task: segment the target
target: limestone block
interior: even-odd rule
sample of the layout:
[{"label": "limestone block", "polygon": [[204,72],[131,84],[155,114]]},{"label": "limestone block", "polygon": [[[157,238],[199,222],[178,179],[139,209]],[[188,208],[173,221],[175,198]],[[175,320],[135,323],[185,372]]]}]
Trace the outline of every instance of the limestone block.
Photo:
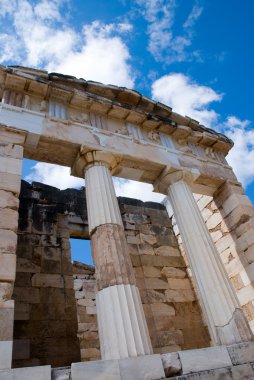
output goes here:
[{"label": "limestone block", "polygon": [[28,339],[14,339],[13,344],[13,359],[29,359],[30,357],[30,340]]},{"label": "limestone block", "polygon": [[[157,268],[152,266],[146,266],[142,267],[142,268],[144,276],[145,277],[149,278],[150,277],[161,277],[161,273],[160,269]],[[138,269],[140,268],[135,268]]]},{"label": "limestone block", "polygon": [[29,320],[30,318],[30,307],[28,303],[16,302],[15,303],[14,316],[14,320]]},{"label": "limestone block", "polygon": [[212,197],[203,195],[197,202],[198,206],[201,211],[211,202],[212,202],[213,198]]},{"label": "limestone block", "polygon": [[14,194],[18,195],[20,191],[21,180],[21,176],[20,175],[3,172],[0,171],[0,188],[3,190],[9,191],[14,193]]},{"label": "limestone block", "polygon": [[83,286],[83,281],[80,279],[75,279],[74,282],[74,290],[81,290]]},{"label": "limestone block", "polygon": [[165,294],[154,290],[143,290],[141,289],[140,291],[142,303],[148,303],[165,302],[166,300]]},{"label": "limestone block", "polygon": [[71,374],[72,380],[92,380],[90,379],[97,380],[121,380],[120,370],[118,360],[101,360],[99,361],[84,362],[76,363],[72,363],[71,368]]},{"label": "limestone block", "polygon": [[22,171],[22,160],[14,158],[0,156],[0,172],[5,173],[7,173],[17,175],[21,175]]},{"label": "limestone block", "polygon": [[35,264],[30,260],[25,258],[18,258],[17,261],[17,267],[16,271],[20,273],[39,273],[41,269],[40,266],[39,266]]},{"label": "limestone block", "polygon": [[16,255],[12,254],[7,254],[3,253],[2,255],[0,252],[0,281],[8,281],[12,282],[15,280],[16,270]]},{"label": "limestone block", "polygon": [[1,371],[0,374],[0,380],[28,380],[32,379],[41,380],[51,380],[51,366],[36,366],[32,367],[29,367],[12,369],[7,371]]},{"label": "limestone block", "polygon": [[73,289],[73,280],[72,276],[63,276],[59,274],[51,274],[37,273],[33,275],[32,280],[32,286],[37,287],[45,287],[62,288]]},{"label": "limestone block", "polygon": [[252,206],[252,204],[247,196],[245,195],[233,193],[225,200],[222,206],[223,207],[224,215],[225,216],[226,216],[233,210],[238,207],[247,206]]},{"label": "limestone block", "polygon": [[0,304],[4,301],[6,301],[10,299],[13,291],[13,284],[10,283],[0,282]]},{"label": "limestone block", "polygon": [[149,244],[145,243],[141,244],[139,244],[138,247],[138,252],[141,256],[142,254],[149,255],[154,255],[154,251],[153,247]]},{"label": "limestone block", "polygon": [[175,311],[174,307],[169,305],[165,303],[154,303],[150,305],[152,312],[155,317],[162,316],[164,315],[168,317],[171,316],[175,316]]},{"label": "limestone block", "polygon": [[244,287],[238,291],[237,292],[237,296],[241,305],[244,305],[249,302],[253,300],[254,298],[254,284],[252,281],[252,283]]},{"label": "limestone block", "polygon": [[[23,144],[25,140],[25,136],[24,133],[20,132],[19,133],[5,129],[3,130],[1,130],[1,142],[4,143],[14,144],[18,144],[22,145]],[[22,146],[21,147],[22,149]]]},{"label": "limestone block", "polygon": [[13,296],[14,300],[16,300],[20,302],[29,303],[40,303],[40,294],[39,289],[35,288],[23,287],[15,287],[14,289]]},{"label": "limestone block", "polygon": [[211,232],[211,235],[214,242],[215,243],[223,236],[222,232],[219,230],[218,230],[214,232]]},{"label": "limestone block", "polygon": [[155,255],[168,256],[180,256],[180,253],[178,248],[167,246],[160,246],[162,247],[156,248],[154,250]]},{"label": "limestone block", "polygon": [[241,260],[239,258],[235,258],[225,264],[225,268],[230,278],[235,276],[239,274],[243,269],[244,271],[244,267]]},{"label": "limestone block", "polygon": [[182,373],[187,374],[195,372],[215,369],[230,366],[232,366],[232,363],[226,347],[224,346],[218,346],[216,347],[212,347],[201,349],[188,350],[184,351],[179,351],[179,355],[182,366]]},{"label": "limestone block", "polygon": [[[11,368],[12,362],[12,350],[13,344],[12,340],[8,340],[10,341],[0,341],[0,376],[0,380],[7,380],[8,378],[3,376],[2,373],[3,373],[1,370],[7,369]],[[12,380],[12,378],[9,379]]]},{"label": "limestone block", "polygon": [[157,278],[150,278],[146,280],[145,285],[147,289],[166,289],[170,288],[169,283],[161,279]]},{"label": "limestone block", "polygon": [[7,341],[12,340],[13,336],[13,331],[14,311],[14,301],[7,301],[0,304],[0,341]]},{"label": "limestone block", "polygon": [[119,362],[120,372],[121,376],[121,380],[155,380],[164,378],[165,374],[160,356],[161,355],[156,354],[152,355],[148,355],[131,358],[120,359]]},{"label": "limestone block", "polygon": [[227,349],[233,365],[237,365],[246,363],[254,361],[254,342],[246,342],[238,344],[229,346],[228,345]]},{"label": "limestone block", "polygon": [[221,252],[235,244],[234,240],[230,234],[224,236],[215,243],[216,247],[219,253],[220,252]]},{"label": "limestone block", "polygon": [[179,290],[179,289],[188,290],[192,290],[192,288],[190,280],[188,278],[184,279],[182,279],[168,278],[168,282],[169,286],[170,289]]},{"label": "limestone block", "polygon": [[224,368],[212,370],[204,371],[197,372],[192,374],[180,376],[171,379],[174,380],[215,380],[237,380],[241,379],[248,380],[252,380],[254,377],[254,371],[251,364],[245,364],[241,365],[235,366],[228,368]]},{"label": "limestone block", "polygon": [[[9,191],[1,190],[0,191],[0,208],[8,208],[17,210],[19,206],[19,199],[10,192]],[[1,184],[0,186],[1,188]]]},{"label": "limestone block", "polygon": [[222,217],[220,213],[218,212],[214,213],[211,217],[208,218],[206,225],[207,223],[207,227],[209,230],[213,229],[219,225],[222,221]]},{"label": "limestone block", "polygon": [[181,258],[179,253],[179,257],[177,256],[165,256],[145,255],[141,255],[140,258],[141,264],[144,266],[153,266],[158,267],[171,266],[180,268],[186,266],[182,257]]},{"label": "limestone block", "polygon": [[176,352],[172,353],[166,353],[161,355],[161,357],[165,374],[166,378],[171,377],[180,373],[182,368],[178,353]]},{"label": "limestone block", "polygon": [[7,144],[1,143],[0,150],[0,156],[5,156],[14,158],[18,158],[22,159],[23,157],[23,147],[19,145],[10,144],[6,143]]},{"label": "limestone block", "polygon": [[139,244],[141,243],[140,236],[138,235],[130,235],[132,236],[127,236],[127,243],[130,244]]},{"label": "limestone block", "polygon": [[210,209],[206,208],[202,210],[202,216],[205,222],[213,215],[213,213]]},{"label": "limestone block", "polygon": [[87,314],[96,315],[97,311],[95,306],[87,306],[86,309]]},{"label": "limestone block", "polygon": [[167,289],[165,293],[166,301],[169,302],[188,302],[195,301],[196,299],[194,292],[191,290],[175,290]]},{"label": "limestone block", "polygon": [[186,277],[186,272],[177,268],[171,267],[164,267],[161,272],[161,274],[167,277],[174,278],[182,278]]},{"label": "limestone block", "polygon": [[155,235],[148,235],[141,233],[140,235],[140,239],[142,243],[147,243],[153,246],[154,245],[157,243],[157,239]]},{"label": "limestone block", "polygon": [[16,252],[17,240],[17,236],[15,232],[8,230],[0,230],[0,254],[2,253],[6,253],[15,254]]},{"label": "limestone block", "polygon": [[254,233],[253,229],[249,229],[249,230],[245,232],[242,236],[237,239],[237,247],[239,251],[239,252],[244,251],[245,251],[251,246],[254,244]]},{"label": "limestone block", "polygon": [[91,299],[79,299],[77,302],[78,305],[83,306],[87,306],[91,307],[95,306],[95,301]]},{"label": "limestone block", "polygon": [[237,225],[246,217],[253,217],[254,215],[254,211],[253,206],[243,206],[235,209],[225,218],[225,222],[228,227],[228,228],[232,229]]}]

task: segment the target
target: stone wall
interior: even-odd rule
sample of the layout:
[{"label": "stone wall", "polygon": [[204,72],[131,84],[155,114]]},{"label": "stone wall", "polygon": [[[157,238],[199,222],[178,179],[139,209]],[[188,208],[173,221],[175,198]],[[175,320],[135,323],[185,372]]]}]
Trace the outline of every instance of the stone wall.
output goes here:
[{"label": "stone wall", "polygon": [[[30,184],[23,182],[20,200],[17,272],[15,284],[14,297],[16,301],[14,329],[14,348],[13,363],[16,367],[34,365],[50,364],[54,367],[68,365],[73,362],[81,360],[86,361],[100,359],[100,353],[95,301],[96,285],[93,267],[79,263],[71,264],[69,236],[88,238],[85,191],[70,189],[63,191],[37,183]],[[209,346],[210,341],[207,329],[204,325],[198,303],[186,270],[186,265],[179,250],[177,241],[174,235],[171,222],[163,205],[150,202],[145,202],[124,198],[118,198],[119,204],[124,224],[127,241],[148,325],[153,347],[155,353],[161,353]]]},{"label": "stone wall", "polygon": [[227,273],[236,291],[240,303],[249,321],[251,329],[254,333],[254,211],[253,206],[248,197],[244,193],[243,189],[239,183],[233,183],[227,182],[215,193],[214,198],[203,196],[197,196],[197,202],[208,227],[224,265]]},{"label": "stone wall", "polygon": [[18,216],[19,198],[21,173],[22,169],[23,147],[24,135],[0,128],[1,143],[0,146],[0,369],[5,368],[11,368],[12,346],[13,323],[14,317],[14,301],[11,300],[16,270],[16,252],[17,238]]},{"label": "stone wall", "polygon": [[17,254],[17,270],[13,297],[15,302],[13,367],[50,364],[54,367],[58,366],[69,365],[73,362],[80,360],[79,343],[77,337],[77,314],[75,298],[73,287],[73,271],[70,256],[69,232],[64,223],[64,216],[66,212],[75,212],[73,208],[78,206],[78,202],[73,206],[76,192],[71,190],[67,193],[45,185],[34,183],[30,185],[23,181],[20,199],[18,243]]}]

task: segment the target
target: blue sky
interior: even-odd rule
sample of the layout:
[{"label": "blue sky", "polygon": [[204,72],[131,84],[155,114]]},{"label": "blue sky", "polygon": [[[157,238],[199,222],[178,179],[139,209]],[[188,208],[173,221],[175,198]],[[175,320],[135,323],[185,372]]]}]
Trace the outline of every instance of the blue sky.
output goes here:
[{"label": "blue sky", "polygon": [[[73,75],[87,79],[134,88],[146,95],[169,105],[177,112],[193,117],[205,125],[225,133],[234,140],[235,146],[228,158],[239,179],[244,185],[247,193],[254,203],[254,131],[253,127],[254,113],[252,96],[254,79],[253,61],[254,61],[253,27],[254,2],[250,0],[121,0],[107,1],[99,0],[87,1],[41,0],[37,1],[17,0],[0,0],[0,63],[6,65],[24,65]],[[62,168],[35,163],[26,160],[24,164],[24,178],[42,181],[62,188],[82,185],[79,179],[70,178],[68,168]],[[152,195],[148,189],[139,184],[116,180],[115,185],[118,194],[128,195],[145,199],[160,200],[157,195]]]}]

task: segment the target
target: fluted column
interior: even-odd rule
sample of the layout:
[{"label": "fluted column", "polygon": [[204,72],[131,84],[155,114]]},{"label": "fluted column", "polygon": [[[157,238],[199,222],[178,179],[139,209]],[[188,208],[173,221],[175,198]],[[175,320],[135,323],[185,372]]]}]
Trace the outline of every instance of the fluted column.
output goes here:
[{"label": "fluted column", "polygon": [[152,348],[138,288],[136,286],[135,277],[129,253],[119,208],[110,171],[117,164],[114,156],[103,152],[95,151],[79,155],[78,162],[79,167],[83,161],[85,175],[89,230],[92,244],[92,252],[96,268],[96,277],[98,288],[96,299],[97,313],[101,353],[102,359],[116,359],[148,354],[152,354]]},{"label": "fluted column", "polygon": [[161,183],[167,186],[167,190],[169,198],[180,233],[193,275],[199,295],[203,310],[207,320],[213,344],[215,345],[226,344],[231,344],[252,339],[252,335],[248,323],[240,306],[235,293],[228,278],[215,246],[197,205],[191,190],[181,170],[161,177]]}]

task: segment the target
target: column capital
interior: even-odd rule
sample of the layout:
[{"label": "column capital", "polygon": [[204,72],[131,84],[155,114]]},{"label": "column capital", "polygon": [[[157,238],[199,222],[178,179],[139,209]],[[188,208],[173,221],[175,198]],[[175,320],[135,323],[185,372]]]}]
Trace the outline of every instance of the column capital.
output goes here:
[{"label": "column capital", "polygon": [[182,180],[183,180],[190,185],[199,177],[200,173],[197,169],[190,169],[190,171],[185,171],[181,169],[174,169],[171,167],[166,167],[161,174],[156,180],[154,184],[154,190],[156,191],[167,195],[169,186],[173,184]]},{"label": "column capital", "polygon": [[115,155],[109,152],[104,151],[94,150],[88,151],[81,146],[80,150],[76,158],[71,170],[71,174],[77,177],[84,178],[85,171],[91,166],[100,165],[105,166],[109,169],[112,174],[117,167],[121,159],[120,155]]}]

